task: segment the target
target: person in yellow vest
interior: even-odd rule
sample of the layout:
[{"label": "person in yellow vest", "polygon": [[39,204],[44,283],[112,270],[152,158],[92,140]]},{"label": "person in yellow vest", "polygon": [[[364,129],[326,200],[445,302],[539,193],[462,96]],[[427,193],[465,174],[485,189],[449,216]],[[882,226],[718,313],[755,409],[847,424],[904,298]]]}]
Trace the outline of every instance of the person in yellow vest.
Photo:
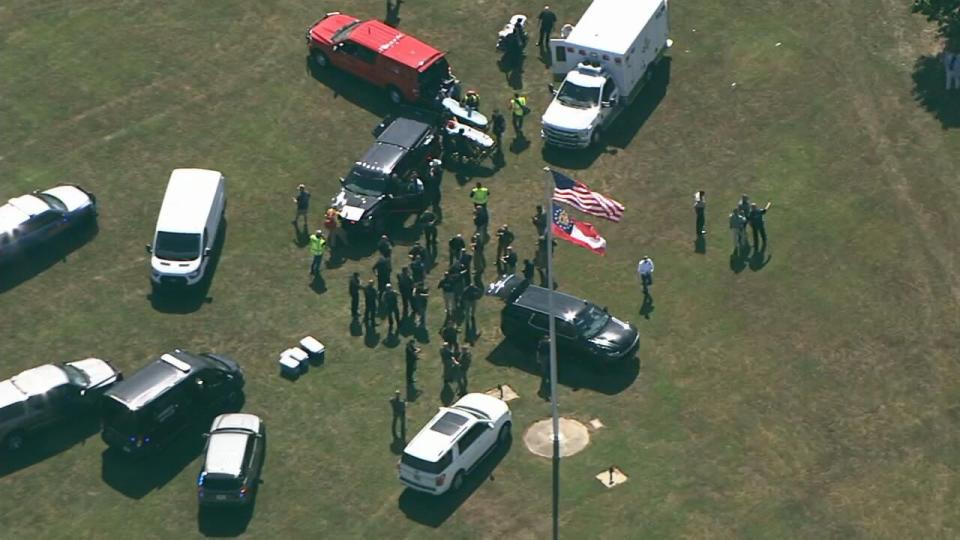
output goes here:
[{"label": "person in yellow vest", "polygon": [[522,96],[518,93],[515,93],[513,98],[510,101],[510,106],[512,114],[512,123],[517,137],[521,138],[525,137],[522,132],[524,115],[525,116],[528,112],[526,96]]},{"label": "person in yellow vest", "polygon": [[465,92],[464,102],[463,103],[465,107],[474,110],[478,110],[480,106],[480,100],[478,92],[476,90],[470,89]]},{"label": "person in yellow vest", "polygon": [[477,182],[475,187],[471,190],[470,198],[474,205],[486,206],[490,195],[489,189],[483,186],[481,182]]},{"label": "person in yellow vest", "polygon": [[309,237],[309,244],[312,257],[312,261],[310,271],[310,276],[319,276],[321,268],[323,256],[326,249],[326,241],[324,238],[322,230],[318,229],[315,233]]}]

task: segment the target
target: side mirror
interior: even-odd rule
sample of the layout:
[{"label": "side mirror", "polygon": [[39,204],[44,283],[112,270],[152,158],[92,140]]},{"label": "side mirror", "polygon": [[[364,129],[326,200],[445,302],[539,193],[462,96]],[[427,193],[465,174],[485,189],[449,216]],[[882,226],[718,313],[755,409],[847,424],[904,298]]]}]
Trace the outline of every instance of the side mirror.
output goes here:
[{"label": "side mirror", "polygon": [[557,92],[553,84],[552,83],[548,83],[548,90],[555,98],[557,94]]},{"label": "side mirror", "polygon": [[145,245],[145,250],[148,254],[152,254],[152,247],[150,244],[146,244],[148,245]]},{"label": "side mirror", "polygon": [[203,256],[208,257],[210,256],[212,251],[211,248],[204,248]]},{"label": "side mirror", "polygon": [[345,182],[345,178],[344,177],[340,177],[339,180],[339,182],[342,186]]},{"label": "side mirror", "polygon": [[333,45],[332,50],[334,52],[338,52],[341,50],[342,46],[342,44],[340,43]]},{"label": "side mirror", "polygon": [[204,433],[202,435],[203,440],[204,439],[208,439],[210,437],[210,433],[208,432]]}]

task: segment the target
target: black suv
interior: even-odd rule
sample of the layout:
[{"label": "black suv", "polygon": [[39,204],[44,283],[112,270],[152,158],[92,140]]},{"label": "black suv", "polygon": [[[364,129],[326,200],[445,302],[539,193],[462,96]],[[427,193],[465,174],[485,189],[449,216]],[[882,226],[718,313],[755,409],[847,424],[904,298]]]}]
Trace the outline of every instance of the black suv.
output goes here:
[{"label": "black suv", "polygon": [[611,316],[606,310],[584,300],[556,291],[533,285],[521,277],[512,274],[502,277],[488,286],[487,294],[501,298],[506,303],[501,315],[501,328],[505,336],[514,340],[532,343],[547,335],[550,311],[549,298],[553,295],[552,313],[556,320],[557,345],[558,355],[574,357],[586,357],[598,365],[612,364],[630,358],[637,352],[639,345],[639,334],[635,326]]},{"label": "black suv", "polygon": [[440,144],[438,130],[439,118],[429,113],[421,111],[408,111],[399,116],[387,118],[373,131],[376,141],[354,165],[345,178],[341,178],[342,190],[331,200],[331,206],[339,211],[342,226],[349,231],[362,230],[382,234],[389,216],[422,212],[430,204],[423,189],[418,189],[412,179],[415,175],[424,179],[429,159],[440,155]]},{"label": "black suv", "polygon": [[242,369],[232,359],[208,353],[197,355],[176,349],[142,368],[104,393],[102,401],[103,439],[110,447],[119,449],[128,454],[143,454],[162,445],[188,426],[204,427],[197,422],[208,422],[211,416],[236,409],[242,404],[244,380]]}]

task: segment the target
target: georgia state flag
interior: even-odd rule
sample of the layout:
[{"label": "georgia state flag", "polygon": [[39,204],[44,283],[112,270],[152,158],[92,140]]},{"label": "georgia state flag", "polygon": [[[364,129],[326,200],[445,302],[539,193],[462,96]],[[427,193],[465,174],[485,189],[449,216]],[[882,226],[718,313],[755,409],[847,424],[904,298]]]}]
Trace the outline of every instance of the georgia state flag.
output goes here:
[{"label": "georgia state flag", "polygon": [[552,231],[555,236],[577,245],[587,248],[601,255],[605,255],[606,241],[597,231],[592,224],[576,220],[569,216],[565,209],[553,203],[552,219]]}]

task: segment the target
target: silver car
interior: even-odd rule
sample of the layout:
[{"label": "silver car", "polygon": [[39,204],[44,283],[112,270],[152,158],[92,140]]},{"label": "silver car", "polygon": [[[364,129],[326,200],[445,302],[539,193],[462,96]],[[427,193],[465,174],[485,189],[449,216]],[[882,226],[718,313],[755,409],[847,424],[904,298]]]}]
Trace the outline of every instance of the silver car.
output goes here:
[{"label": "silver car", "polygon": [[266,427],[260,418],[251,414],[233,413],[218,416],[214,421],[208,434],[198,481],[198,501],[201,506],[226,506],[245,505],[250,503],[260,482],[260,475],[264,459],[266,440]]}]

